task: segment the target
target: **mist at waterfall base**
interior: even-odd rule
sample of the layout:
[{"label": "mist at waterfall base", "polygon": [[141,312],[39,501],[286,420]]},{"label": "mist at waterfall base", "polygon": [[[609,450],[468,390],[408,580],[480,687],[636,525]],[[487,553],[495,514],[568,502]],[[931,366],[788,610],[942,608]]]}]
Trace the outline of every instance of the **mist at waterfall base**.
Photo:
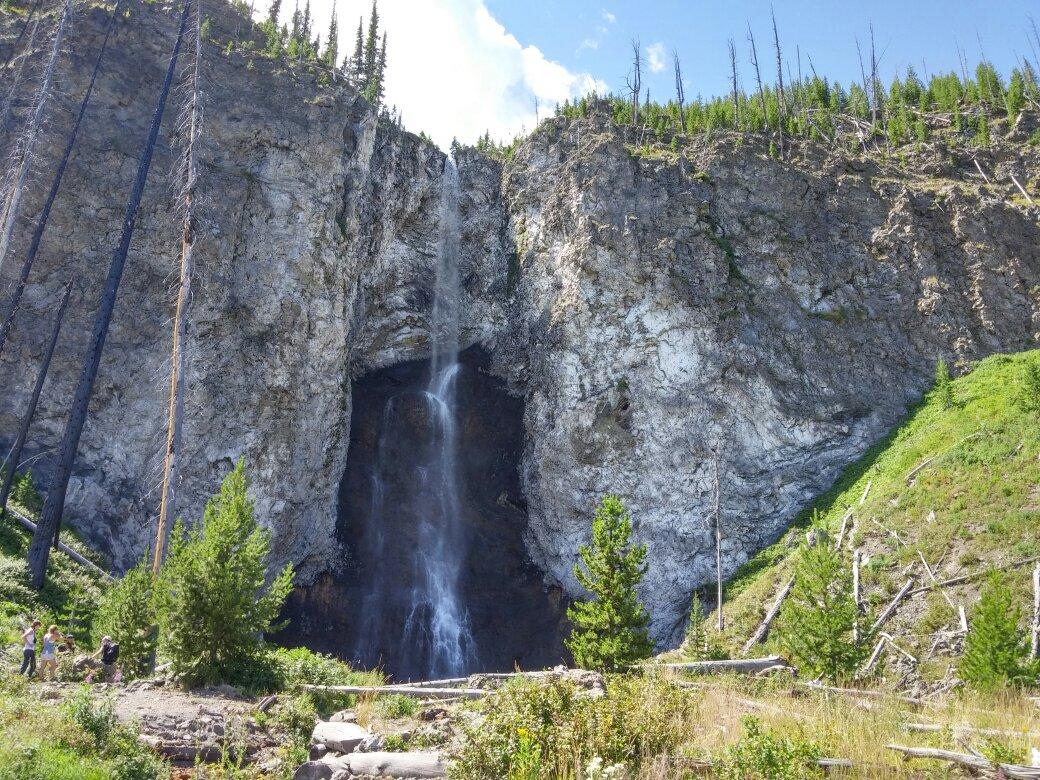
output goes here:
[{"label": "mist at waterfall base", "polygon": [[284,644],[301,644],[345,658],[361,668],[378,668],[397,680],[435,679],[484,671],[547,667],[561,661],[564,600],[559,587],[546,587],[541,573],[529,560],[522,538],[528,522],[519,473],[523,442],[523,406],[490,371],[490,356],[477,345],[459,353],[459,217],[457,172],[451,164],[445,171],[440,206],[440,235],[433,294],[430,359],[394,365],[362,376],[353,383],[351,432],[346,470],[340,487],[338,537],[348,556],[345,566],[294,592],[285,612],[291,627],[278,638]]}]

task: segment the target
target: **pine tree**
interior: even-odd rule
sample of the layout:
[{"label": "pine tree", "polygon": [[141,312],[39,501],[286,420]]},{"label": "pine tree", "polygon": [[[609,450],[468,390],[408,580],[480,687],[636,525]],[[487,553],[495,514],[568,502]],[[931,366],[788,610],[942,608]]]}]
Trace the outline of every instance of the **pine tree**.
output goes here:
[{"label": "pine tree", "polygon": [[825,542],[802,548],[794,573],[795,583],[782,611],[778,631],[780,643],[800,668],[812,675],[819,675],[833,681],[853,672],[865,657],[866,645],[853,640],[853,629],[859,619],[859,611],[853,597],[850,568],[844,565],[839,552]]},{"label": "pine tree", "polygon": [[1033,358],[1026,362],[1021,386],[1019,390],[1019,403],[1025,411],[1040,414],[1040,358]]},{"label": "pine tree", "polygon": [[93,627],[97,640],[108,634],[119,646],[120,664],[125,676],[136,677],[147,674],[156,646],[156,636],[153,630],[155,619],[153,607],[153,578],[146,562],[141,562],[103,594],[99,603]]},{"label": "pine tree", "polygon": [[991,691],[1017,684],[1035,682],[1037,673],[1036,663],[1027,661],[1028,645],[1025,631],[1020,628],[1022,612],[1004,578],[995,571],[983,586],[965,641],[965,647],[958,671],[962,679],[979,690]]},{"label": "pine tree", "polygon": [[270,552],[270,532],[257,524],[242,461],[222,482],[220,492],[207,503],[202,523],[187,533],[179,522],[172,535],[169,554],[156,583],[155,602],[162,647],[170,656],[175,674],[184,675],[188,682],[234,681],[251,663],[263,646],[263,635],[271,629],[292,586],[293,572],[289,564],[266,585],[267,560]]},{"label": "pine tree", "polygon": [[384,92],[383,80],[386,64],[386,34],[384,33],[382,39],[381,45],[374,70],[368,78],[365,94],[366,99],[377,105],[381,105]]},{"label": "pine tree", "polygon": [[726,653],[718,640],[718,633],[712,632],[707,623],[703,606],[698,594],[694,593],[691,603],[690,613],[683,646],[686,656],[695,661],[704,660],[718,660],[726,657]]},{"label": "pine tree", "polygon": [[329,67],[335,69],[338,64],[338,22],[335,2],[332,10],[325,52],[323,55],[323,62]]},{"label": "pine tree", "polygon": [[363,19],[359,19],[354,53],[350,61],[352,66],[350,74],[352,86],[362,92],[366,88],[365,77],[364,32]]},{"label": "pine tree", "polygon": [[952,380],[948,365],[941,357],[936,364],[933,392],[936,398],[938,398],[944,409],[951,409],[954,405],[954,397]]},{"label": "pine tree", "polygon": [[364,74],[366,95],[370,90],[377,77],[377,72],[379,52],[379,17],[376,2],[373,0],[372,10],[364,46]]},{"label": "pine tree", "polygon": [[268,20],[275,29],[277,29],[279,19],[282,0],[272,0],[269,10],[268,16]]},{"label": "pine tree", "polygon": [[578,601],[566,612],[574,627],[566,643],[577,665],[583,668],[610,671],[623,669],[649,656],[654,649],[647,632],[649,617],[639,602],[636,590],[646,571],[646,545],[631,545],[631,522],[627,511],[617,496],[607,495],[597,509],[592,524],[592,544],[578,548],[582,565],[575,566],[574,573],[578,581],[593,597],[587,601]]}]

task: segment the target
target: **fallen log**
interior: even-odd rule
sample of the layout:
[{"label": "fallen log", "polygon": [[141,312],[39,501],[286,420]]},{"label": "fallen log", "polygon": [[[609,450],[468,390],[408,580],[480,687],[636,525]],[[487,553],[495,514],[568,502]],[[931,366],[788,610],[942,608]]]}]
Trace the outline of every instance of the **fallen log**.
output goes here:
[{"label": "fallen log", "polygon": [[918,758],[950,762],[973,769],[993,772],[998,770],[1007,778],[1015,780],[1040,780],[1040,767],[1036,767],[1008,764],[999,764],[980,756],[941,749],[920,747],[913,747],[890,744],[885,748],[901,753],[908,758]]},{"label": "fallen log", "polygon": [[447,776],[447,764],[438,752],[371,752],[369,753],[355,753],[339,756],[327,756],[319,760],[307,762],[298,768],[294,775],[294,780],[329,780],[335,773],[343,771],[351,775],[374,776],[384,778],[441,778]]},{"label": "fallen log", "polygon": [[876,632],[894,613],[900,603],[908,594],[912,588],[915,581],[915,577],[910,577],[903,586],[888,606],[875,622],[871,629],[871,633]]},{"label": "fallen log", "polygon": [[[74,561],[82,566],[89,569],[104,578],[110,581],[114,579],[111,575],[89,560],[75,551],[64,543],[59,541],[57,545],[58,549]],[[29,531],[35,534],[36,528],[36,524],[18,510],[8,504],[6,513],[15,518],[17,522]]]},{"label": "fallen log", "polygon": [[488,696],[491,692],[486,690],[463,688],[426,688],[410,686],[360,686],[338,685],[311,685],[305,684],[298,687],[301,689],[329,693],[337,693],[359,695],[388,695],[393,694],[417,698],[428,698],[432,699],[455,698],[477,699]]},{"label": "fallen log", "polygon": [[999,566],[991,566],[979,571],[941,581],[932,585],[920,587],[913,590],[908,595],[912,596],[939,588],[949,587],[966,583],[987,576],[993,571],[1005,571],[1040,562],[1040,556],[1034,556],[1029,558],[1023,559]]},{"label": "fallen log", "polygon": [[816,682],[805,682],[797,684],[802,688],[824,693],[831,693],[855,698],[884,699],[896,701],[914,706],[923,706],[924,702],[920,699],[884,691],[870,690],[829,686]]},{"label": "fallen log", "polygon": [[784,601],[792,589],[795,581],[792,576],[779,592],[760,625],[758,626],[753,634],[745,644],[740,652],[743,656],[748,653],[754,645],[762,642],[765,638],[772,622],[780,610]]},{"label": "fallen log", "polygon": [[776,667],[791,667],[790,663],[779,656],[770,656],[770,657],[750,659],[734,659],[714,661],[683,662],[679,663],[656,663],[643,665],[646,667],[663,668],[697,674],[716,674],[729,672],[738,673],[752,674]]},{"label": "fallen log", "polygon": [[908,723],[903,726],[908,731],[918,733],[941,733],[948,730],[955,735],[962,734],[974,734],[984,736],[990,736],[1016,738],[1033,738],[1040,737],[1040,732],[1018,731],[975,727],[967,725],[957,725],[926,723]]},{"label": "fallen log", "polygon": [[909,471],[904,478],[905,482],[909,485],[920,471],[924,469],[938,458],[950,452],[958,447],[966,441],[982,436],[982,432],[976,432],[963,438],[949,448],[926,459]]}]

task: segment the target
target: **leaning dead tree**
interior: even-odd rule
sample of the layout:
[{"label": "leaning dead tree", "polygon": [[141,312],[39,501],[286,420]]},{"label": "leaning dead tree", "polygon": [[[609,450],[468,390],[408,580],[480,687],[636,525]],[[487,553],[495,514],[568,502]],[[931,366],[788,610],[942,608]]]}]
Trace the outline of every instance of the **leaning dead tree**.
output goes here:
[{"label": "leaning dead tree", "polygon": [[748,23],[748,38],[750,46],[751,62],[754,68],[763,121],[763,129],[768,133],[769,124],[766,100],[757,53],[757,49],[753,33]]},{"label": "leaning dead tree", "polygon": [[673,60],[677,100],[679,113],[680,129],[682,133],[686,134],[685,101],[685,95],[681,65],[678,53],[673,50]]},{"label": "leaning dead tree", "polygon": [[39,250],[46,227],[69,161],[71,157],[83,119],[92,96],[95,84],[110,38],[121,12],[124,0],[118,0],[108,23],[103,41],[96,59],[87,89],[81,101],[77,115],[53,179],[49,192],[37,219],[32,238],[24,260],[19,278],[11,297],[3,321],[0,325],[0,356],[2,354],[12,327],[15,315],[26,287],[29,276]]},{"label": "leaning dead tree", "polygon": [[187,132],[183,158],[183,183],[184,211],[182,231],[179,285],[173,329],[170,388],[161,498],[153,563],[153,574],[157,577],[164,558],[170,520],[175,510],[177,471],[183,427],[185,384],[185,344],[187,328],[187,310],[190,302],[195,232],[195,195],[197,181],[196,144],[201,128],[200,83],[201,45],[201,2],[197,2],[195,14],[195,55],[190,77],[191,95],[185,107],[185,124]]},{"label": "leaning dead tree", "polygon": [[0,233],[0,271],[2,269],[9,245],[14,223],[18,215],[21,197],[35,150],[36,143],[41,133],[45,113],[58,59],[72,12],[72,0],[66,0],[55,31],[51,52],[37,95],[33,111],[26,125],[18,153],[20,157],[10,183],[10,187],[6,195],[6,211]]},{"label": "leaning dead tree", "polygon": [[[36,0],[29,11],[18,35],[12,45],[2,65],[0,65],[0,69],[4,69],[8,66],[31,23],[35,20],[35,16],[38,10],[42,0]],[[27,48],[27,51],[32,49],[31,43]]]},{"label": "leaning dead tree", "polygon": [[39,368],[33,390],[23,417],[13,446],[7,458],[7,466],[4,472],[2,486],[0,486],[0,520],[4,517],[7,507],[7,503],[28,435],[28,432],[35,414],[59,336],[64,316],[72,292],[72,279],[66,285],[63,298],[57,312],[49,341]]},{"label": "leaning dead tree", "polygon": [[177,34],[169,64],[159,95],[149,132],[140,157],[138,169],[126,208],[120,240],[113,254],[69,416],[60,447],[58,460],[40,519],[28,552],[28,564],[31,586],[39,590],[44,582],[51,542],[57,543],[68,484],[86,417],[119,286],[123,272],[139,208],[175,72],[191,6],[191,0],[184,0]]},{"label": "leaning dead tree", "polygon": [[10,121],[15,97],[19,94],[22,88],[22,79],[28,62],[35,45],[35,41],[39,26],[38,19],[33,25],[29,40],[17,66],[14,76],[0,112],[0,133],[5,135]]},{"label": "leaning dead tree", "polygon": [[627,80],[627,85],[631,94],[632,116],[632,127],[638,126],[641,87],[642,89],[641,73],[642,65],[641,44],[639,39],[633,39],[631,43],[633,54],[633,69],[632,73]]}]

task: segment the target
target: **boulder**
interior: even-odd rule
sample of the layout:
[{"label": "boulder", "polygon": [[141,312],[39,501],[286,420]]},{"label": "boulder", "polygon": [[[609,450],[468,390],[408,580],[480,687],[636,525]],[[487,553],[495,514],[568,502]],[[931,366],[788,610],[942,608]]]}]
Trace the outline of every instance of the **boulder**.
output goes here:
[{"label": "boulder", "polygon": [[365,740],[371,736],[371,732],[355,723],[335,722],[319,722],[312,733],[311,745],[323,744],[329,751],[339,753],[351,753]]},{"label": "boulder", "polygon": [[357,720],[356,712],[352,710],[342,710],[332,715],[329,720],[332,722],[338,722],[355,723]]}]

